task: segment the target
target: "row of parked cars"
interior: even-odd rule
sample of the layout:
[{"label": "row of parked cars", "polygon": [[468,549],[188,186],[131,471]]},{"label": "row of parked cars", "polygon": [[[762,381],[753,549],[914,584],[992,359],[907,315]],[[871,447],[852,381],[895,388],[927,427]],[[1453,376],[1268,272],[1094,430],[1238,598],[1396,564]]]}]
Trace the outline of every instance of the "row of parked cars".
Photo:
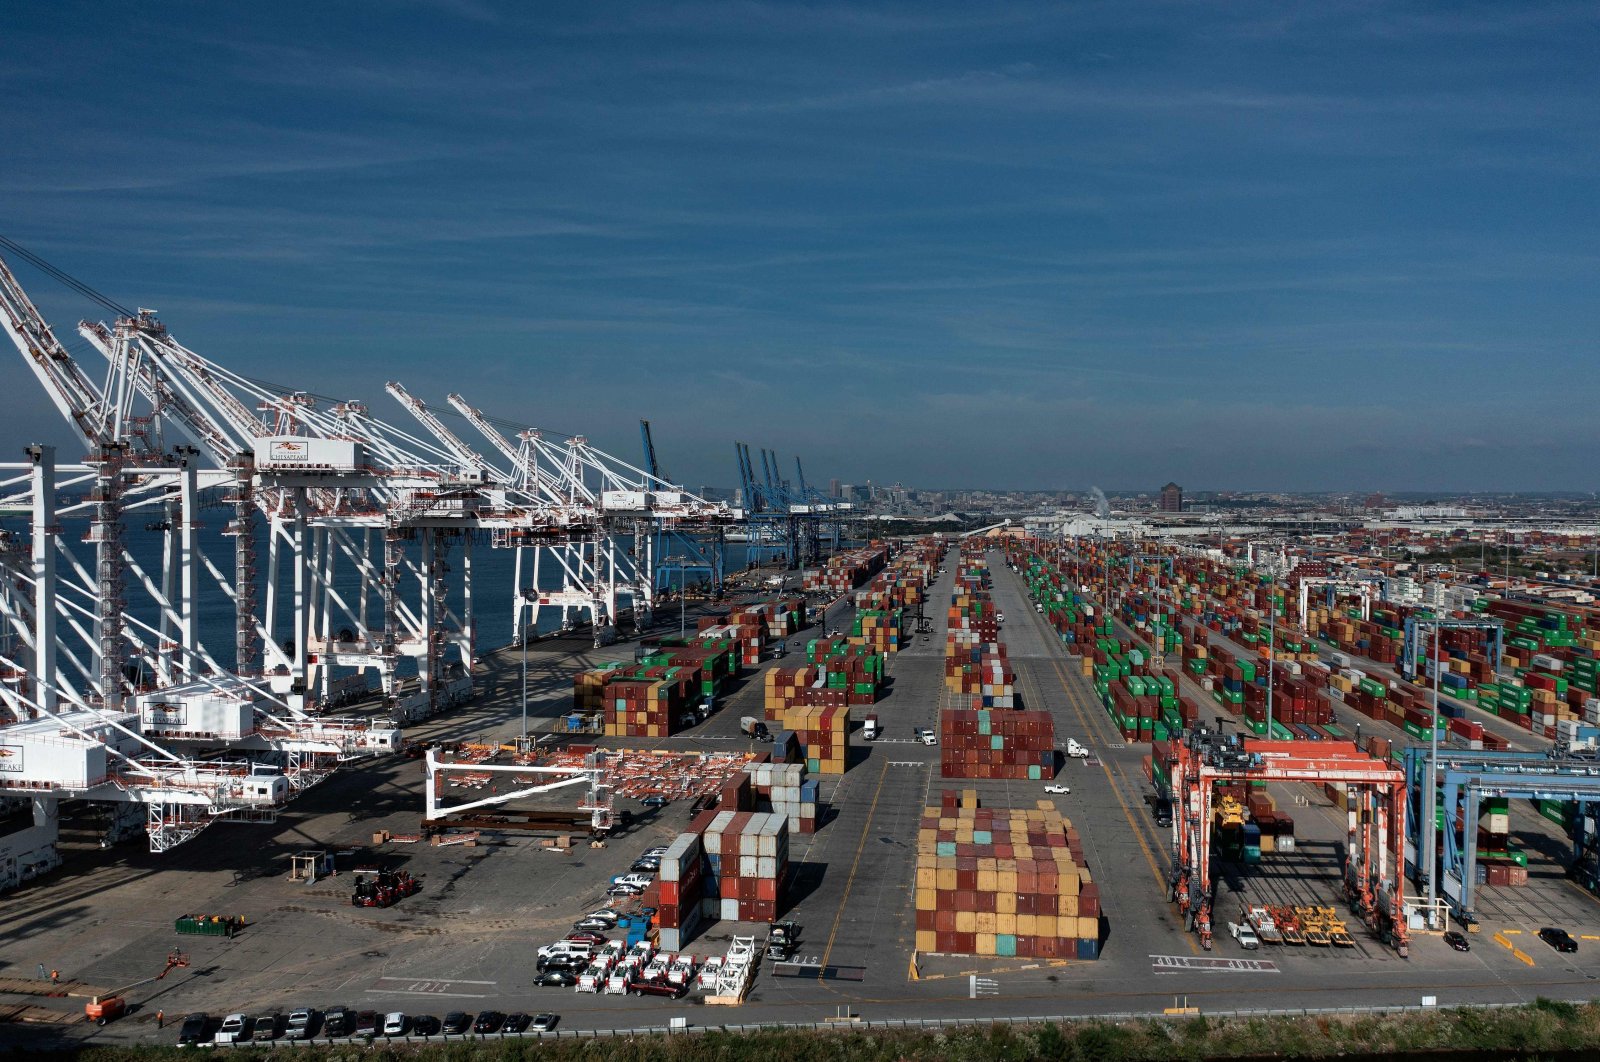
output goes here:
[{"label": "row of parked cars", "polygon": [[336,1005],[320,1012],[310,1008],[295,1009],[285,1018],[278,1014],[248,1015],[242,1012],[227,1015],[214,1030],[211,1016],[199,1012],[184,1017],[176,1043],[181,1046],[271,1041],[276,1039],[301,1040],[315,1038],[422,1036],[536,1032],[554,1031],[560,1016],[544,1012],[533,1016],[518,1012],[510,1015],[489,1009],[474,1016],[460,1011],[448,1013],[442,1020],[430,1015],[411,1015],[401,1012],[356,1011]]}]

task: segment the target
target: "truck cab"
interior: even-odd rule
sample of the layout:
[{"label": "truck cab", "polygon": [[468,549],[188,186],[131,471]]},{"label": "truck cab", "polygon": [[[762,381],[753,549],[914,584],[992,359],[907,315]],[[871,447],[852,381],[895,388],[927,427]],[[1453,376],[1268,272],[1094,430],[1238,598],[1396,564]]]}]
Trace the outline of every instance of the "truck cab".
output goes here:
[{"label": "truck cab", "polygon": [[862,733],[862,738],[866,741],[873,741],[879,736],[880,730],[879,721],[877,715],[870,715],[865,718]]}]

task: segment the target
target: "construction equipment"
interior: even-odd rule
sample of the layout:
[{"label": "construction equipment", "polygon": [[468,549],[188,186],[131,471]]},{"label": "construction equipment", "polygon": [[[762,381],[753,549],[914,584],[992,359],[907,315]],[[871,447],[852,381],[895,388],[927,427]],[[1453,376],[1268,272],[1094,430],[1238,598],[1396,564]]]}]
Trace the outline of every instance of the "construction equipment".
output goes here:
[{"label": "construction equipment", "polygon": [[129,1012],[126,993],[140,986],[162,980],[174,969],[188,967],[190,963],[188,954],[174,950],[168,954],[163,968],[159,974],[130,983],[107,994],[92,997],[85,1007],[85,1019],[103,1026]]},{"label": "construction equipment", "polygon": [[357,883],[351,898],[352,906],[384,908],[390,907],[401,899],[416,894],[421,888],[421,882],[404,870],[392,871],[379,869],[356,869]]}]

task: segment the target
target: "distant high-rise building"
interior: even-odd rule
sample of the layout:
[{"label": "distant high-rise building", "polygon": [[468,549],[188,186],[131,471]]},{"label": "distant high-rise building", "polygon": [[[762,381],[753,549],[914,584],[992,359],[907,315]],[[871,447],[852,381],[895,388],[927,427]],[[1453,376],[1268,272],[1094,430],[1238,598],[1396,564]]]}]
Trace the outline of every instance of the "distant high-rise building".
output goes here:
[{"label": "distant high-rise building", "polygon": [[1160,491],[1159,511],[1166,512],[1183,512],[1183,495],[1182,488],[1174,482],[1170,482]]},{"label": "distant high-rise building", "polygon": [[839,479],[835,478],[830,480],[830,498],[841,498],[841,483]]}]

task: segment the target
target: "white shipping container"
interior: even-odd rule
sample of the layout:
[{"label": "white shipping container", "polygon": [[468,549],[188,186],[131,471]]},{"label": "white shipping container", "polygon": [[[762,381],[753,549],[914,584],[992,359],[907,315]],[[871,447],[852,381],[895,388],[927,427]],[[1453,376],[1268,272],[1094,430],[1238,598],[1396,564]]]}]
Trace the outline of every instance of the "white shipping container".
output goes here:
[{"label": "white shipping container", "polygon": [[738,859],[738,877],[745,878],[754,878],[759,877],[759,857],[755,855],[741,855]]},{"label": "white shipping container", "polygon": [[763,856],[758,859],[757,877],[767,880],[775,880],[778,875],[776,858]]}]

